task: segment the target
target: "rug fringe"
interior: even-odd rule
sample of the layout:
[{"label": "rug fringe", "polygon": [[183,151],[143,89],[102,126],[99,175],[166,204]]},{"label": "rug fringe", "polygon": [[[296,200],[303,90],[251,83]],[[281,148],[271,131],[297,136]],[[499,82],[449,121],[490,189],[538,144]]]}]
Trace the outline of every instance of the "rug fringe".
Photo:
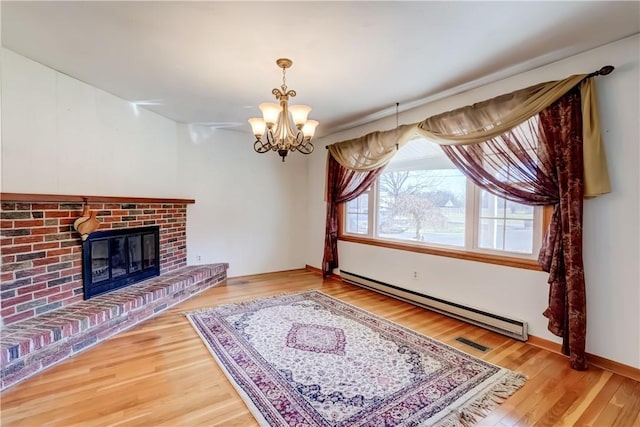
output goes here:
[{"label": "rug fringe", "polygon": [[526,376],[517,372],[509,372],[502,380],[486,390],[478,396],[467,401],[461,408],[452,410],[447,416],[434,425],[440,427],[471,427],[483,419],[493,410],[524,385],[527,380]]}]

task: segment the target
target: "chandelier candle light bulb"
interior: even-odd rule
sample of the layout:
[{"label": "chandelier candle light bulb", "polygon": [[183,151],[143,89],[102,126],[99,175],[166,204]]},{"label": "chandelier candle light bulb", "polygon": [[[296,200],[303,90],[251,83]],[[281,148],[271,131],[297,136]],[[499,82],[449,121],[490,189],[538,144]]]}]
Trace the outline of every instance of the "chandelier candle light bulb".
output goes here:
[{"label": "chandelier candle light bulb", "polygon": [[[248,120],[252,128],[253,133],[256,138],[254,145],[254,150],[259,153],[264,153],[276,150],[284,162],[289,151],[297,151],[303,154],[311,154],[315,148],[310,142],[319,123],[314,120],[307,120],[311,107],[304,105],[288,105],[289,97],[296,97],[296,90],[288,90],[286,83],[286,70],[292,66],[292,60],[285,58],[280,58],[276,62],[283,72],[283,82],[280,88],[273,88],[272,93],[280,103],[263,103],[259,105],[263,118],[252,118]],[[295,126],[290,125],[292,119]]]}]

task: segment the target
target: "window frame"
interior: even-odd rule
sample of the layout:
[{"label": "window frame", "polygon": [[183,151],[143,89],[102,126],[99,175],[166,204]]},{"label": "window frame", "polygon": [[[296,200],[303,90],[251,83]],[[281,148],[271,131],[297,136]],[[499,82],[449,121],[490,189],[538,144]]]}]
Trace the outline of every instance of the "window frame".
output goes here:
[{"label": "window frame", "polygon": [[346,203],[339,204],[338,226],[338,240],[430,255],[440,256],[531,270],[542,271],[536,258],[553,212],[553,206],[544,206],[534,211],[533,232],[538,234],[537,245],[534,239],[533,253],[516,256],[514,252],[492,250],[478,247],[477,233],[478,233],[480,189],[467,179],[467,192],[472,191],[472,196],[467,195],[466,204],[471,197],[474,209],[466,209],[466,216],[465,221],[471,221],[471,233],[465,233],[465,247],[460,249],[433,244],[415,243],[398,240],[375,237],[373,227],[377,225],[378,205],[378,180],[376,180],[368,190],[368,213],[367,234],[346,233],[344,227],[346,216]]}]

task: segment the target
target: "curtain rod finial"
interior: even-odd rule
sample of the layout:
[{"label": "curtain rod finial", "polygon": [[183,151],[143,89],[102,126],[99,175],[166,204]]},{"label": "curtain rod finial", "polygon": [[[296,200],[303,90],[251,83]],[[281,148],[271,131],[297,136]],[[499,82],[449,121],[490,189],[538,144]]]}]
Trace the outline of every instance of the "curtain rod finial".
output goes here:
[{"label": "curtain rod finial", "polygon": [[599,75],[607,75],[611,73],[615,68],[616,67],[609,65],[605,65],[607,66],[603,66],[598,72]]},{"label": "curtain rod finial", "polygon": [[605,66],[604,66],[599,70],[593,72],[587,75],[586,78],[589,78],[601,75],[607,75],[611,73],[615,68],[615,67],[611,65],[607,65]]}]

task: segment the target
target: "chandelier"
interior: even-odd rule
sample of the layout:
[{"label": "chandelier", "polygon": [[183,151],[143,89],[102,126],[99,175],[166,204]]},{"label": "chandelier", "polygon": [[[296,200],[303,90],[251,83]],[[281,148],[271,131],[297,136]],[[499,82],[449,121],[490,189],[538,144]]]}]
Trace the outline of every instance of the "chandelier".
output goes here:
[{"label": "chandelier", "polygon": [[[318,122],[314,120],[307,120],[311,107],[304,105],[288,105],[289,97],[296,97],[296,91],[286,87],[286,70],[292,66],[292,60],[285,58],[276,59],[276,63],[282,70],[282,85],[278,88],[274,88],[271,92],[280,103],[263,103],[259,105],[263,118],[252,118],[248,120],[256,139],[254,143],[254,150],[259,153],[264,153],[276,150],[284,162],[289,151],[297,151],[303,154],[313,153],[314,145],[310,142],[314,135]],[[293,121],[294,127],[290,121],[290,114]]]}]

